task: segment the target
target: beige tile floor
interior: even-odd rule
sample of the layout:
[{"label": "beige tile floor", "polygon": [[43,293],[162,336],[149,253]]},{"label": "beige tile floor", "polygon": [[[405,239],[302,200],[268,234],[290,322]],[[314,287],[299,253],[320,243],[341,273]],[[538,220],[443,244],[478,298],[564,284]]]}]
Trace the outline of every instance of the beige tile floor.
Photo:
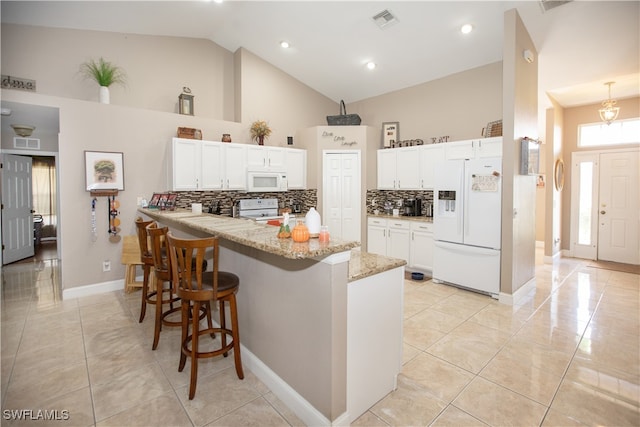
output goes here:
[{"label": "beige tile floor", "polygon": [[[536,264],[536,289],[516,306],[507,306],[481,295],[430,282],[405,281],[404,367],[396,389],[353,423],[359,426],[566,426],[579,425],[640,426],[640,292],[638,275],[594,268],[579,260],[565,259],[551,265]],[[6,419],[9,409],[58,410],[61,418],[70,413],[70,419],[52,425],[74,426],[185,426],[304,425],[300,420],[292,413],[246,368],[243,382],[236,377],[231,358],[210,360],[201,363],[196,398],[187,400],[188,365],[183,373],[177,372],[179,330],[164,328],[157,351],[151,350],[153,320],[151,314],[139,325],[139,293],[127,294],[121,292],[61,301],[58,261],[48,260],[5,266],[2,271],[1,368],[2,425],[51,425],[42,421],[21,422]]]}]

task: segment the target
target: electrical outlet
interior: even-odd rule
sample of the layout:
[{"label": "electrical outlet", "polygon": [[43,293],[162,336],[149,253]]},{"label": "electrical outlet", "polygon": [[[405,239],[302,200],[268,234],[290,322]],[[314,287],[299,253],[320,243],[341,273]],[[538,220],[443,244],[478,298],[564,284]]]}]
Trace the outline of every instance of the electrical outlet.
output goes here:
[{"label": "electrical outlet", "polygon": [[377,201],[374,197],[371,201],[371,206],[375,206],[374,207],[377,205]]},{"label": "electrical outlet", "polygon": [[102,266],[103,272],[106,272],[110,271],[111,267],[110,261],[109,260],[105,260],[104,262],[103,260]]}]

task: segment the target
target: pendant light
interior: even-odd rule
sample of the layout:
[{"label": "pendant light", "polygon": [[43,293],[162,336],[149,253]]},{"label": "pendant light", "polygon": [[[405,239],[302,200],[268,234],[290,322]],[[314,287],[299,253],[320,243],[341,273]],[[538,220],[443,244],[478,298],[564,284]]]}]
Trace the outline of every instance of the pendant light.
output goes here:
[{"label": "pendant light", "polygon": [[603,108],[599,109],[599,113],[602,120],[609,126],[618,116],[620,108],[615,106],[616,102],[615,100],[611,99],[611,85],[616,82],[608,82],[604,84],[608,86],[609,98],[605,101],[602,102]]}]

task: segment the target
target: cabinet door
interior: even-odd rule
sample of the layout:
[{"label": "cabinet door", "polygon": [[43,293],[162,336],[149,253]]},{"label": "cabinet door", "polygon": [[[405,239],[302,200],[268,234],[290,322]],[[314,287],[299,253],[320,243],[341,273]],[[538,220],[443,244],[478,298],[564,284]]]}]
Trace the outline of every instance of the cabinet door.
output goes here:
[{"label": "cabinet door", "polygon": [[396,179],[396,152],[392,149],[385,150],[377,150],[377,189],[395,189]]},{"label": "cabinet door", "polygon": [[201,153],[199,159],[201,163],[201,174],[199,190],[219,190],[223,189],[223,153],[222,143],[207,141],[201,141]]},{"label": "cabinet door", "polygon": [[435,145],[421,146],[419,150],[420,166],[420,189],[434,189],[435,169],[436,165],[444,161],[444,147],[440,144]]},{"label": "cabinet door", "polygon": [[198,189],[200,184],[199,180],[200,174],[200,141],[187,139],[175,138],[172,141],[172,190],[177,191],[194,190]]},{"label": "cabinet door", "polygon": [[381,255],[386,256],[386,247],[387,239],[386,226],[372,225],[368,225],[367,238],[367,252],[373,253]]},{"label": "cabinet door", "polygon": [[286,169],[286,149],[282,148],[274,147],[267,149],[267,153],[266,164],[268,168],[272,170],[285,171]]},{"label": "cabinet door", "polygon": [[247,190],[247,184],[246,151],[246,145],[236,144],[224,144],[224,170],[225,174],[224,183],[224,188],[230,190]]},{"label": "cabinet door", "polygon": [[419,176],[420,162],[418,150],[418,147],[409,147],[407,148],[396,149],[397,152],[396,157],[396,188],[401,189],[420,189]]},{"label": "cabinet door", "polygon": [[288,180],[288,189],[306,189],[307,159],[307,154],[306,150],[298,149],[286,149],[286,168]]},{"label": "cabinet door", "polygon": [[475,157],[474,145],[474,141],[470,140],[463,141],[459,141],[447,143],[445,149],[445,157],[447,160],[456,159],[470,159]]},{"label": "cabinet door", "polygon": [[410,230],[408,222],[404,221],[396,221],[390,220],[388,224],[388,235],[387,256],[402,259],[409,262],[410,254]]},{"label": "cabinet door", "polygon": [[474,141],[476,149],[477,157],[481,158],[496,157],[502,157],[502,137],[493,137]]},{"label": "cabinet door", "polygon": [[412,224],[411,229],[410,254],[410,267],[422,270],[432,271],[433,267],[433,259],[434,243],[432,229],[432,224]]},{"label": "cabinet door", "polygon": [[254,146],[249,146],[247,149],[247,168],[254,170],[273,170],[284,171],[286,166],[286,158],[285,149],[276,147]]}]

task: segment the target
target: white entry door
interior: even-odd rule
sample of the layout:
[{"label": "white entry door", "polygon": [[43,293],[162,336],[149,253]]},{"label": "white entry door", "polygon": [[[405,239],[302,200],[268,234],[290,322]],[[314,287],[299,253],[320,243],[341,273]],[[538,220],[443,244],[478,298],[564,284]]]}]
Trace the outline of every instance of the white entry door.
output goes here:
[{"label": "white entry door", "polygon": [[6,264],[29,257],[34,256],[34,233],[32,203],[32,157],[6,154],[2,158],[2,172],[2,242],[3,248],[2,263]]},{"label": "white entry door", "polygon": [[361,174],[360,151],[345,151],[341,152],[323,152],[323,223],[329,226],[330,236],[351,241],[361,241]]},{"label": "white entry door", "polygon": [[604,153],[600,154],[600,194],[598,210],[598,259],[631,264],[640,264],[639,203],[639,152]]},{"label": "white entry door", "polygon": [[578,152],[572,154],[571,248],[574,256],[580,258],[604,260],[632,264],[640,264],[640,232],[639,228],[640,196],[638,167],[640,162],[640,153],[637,149],[628,151]]}]

